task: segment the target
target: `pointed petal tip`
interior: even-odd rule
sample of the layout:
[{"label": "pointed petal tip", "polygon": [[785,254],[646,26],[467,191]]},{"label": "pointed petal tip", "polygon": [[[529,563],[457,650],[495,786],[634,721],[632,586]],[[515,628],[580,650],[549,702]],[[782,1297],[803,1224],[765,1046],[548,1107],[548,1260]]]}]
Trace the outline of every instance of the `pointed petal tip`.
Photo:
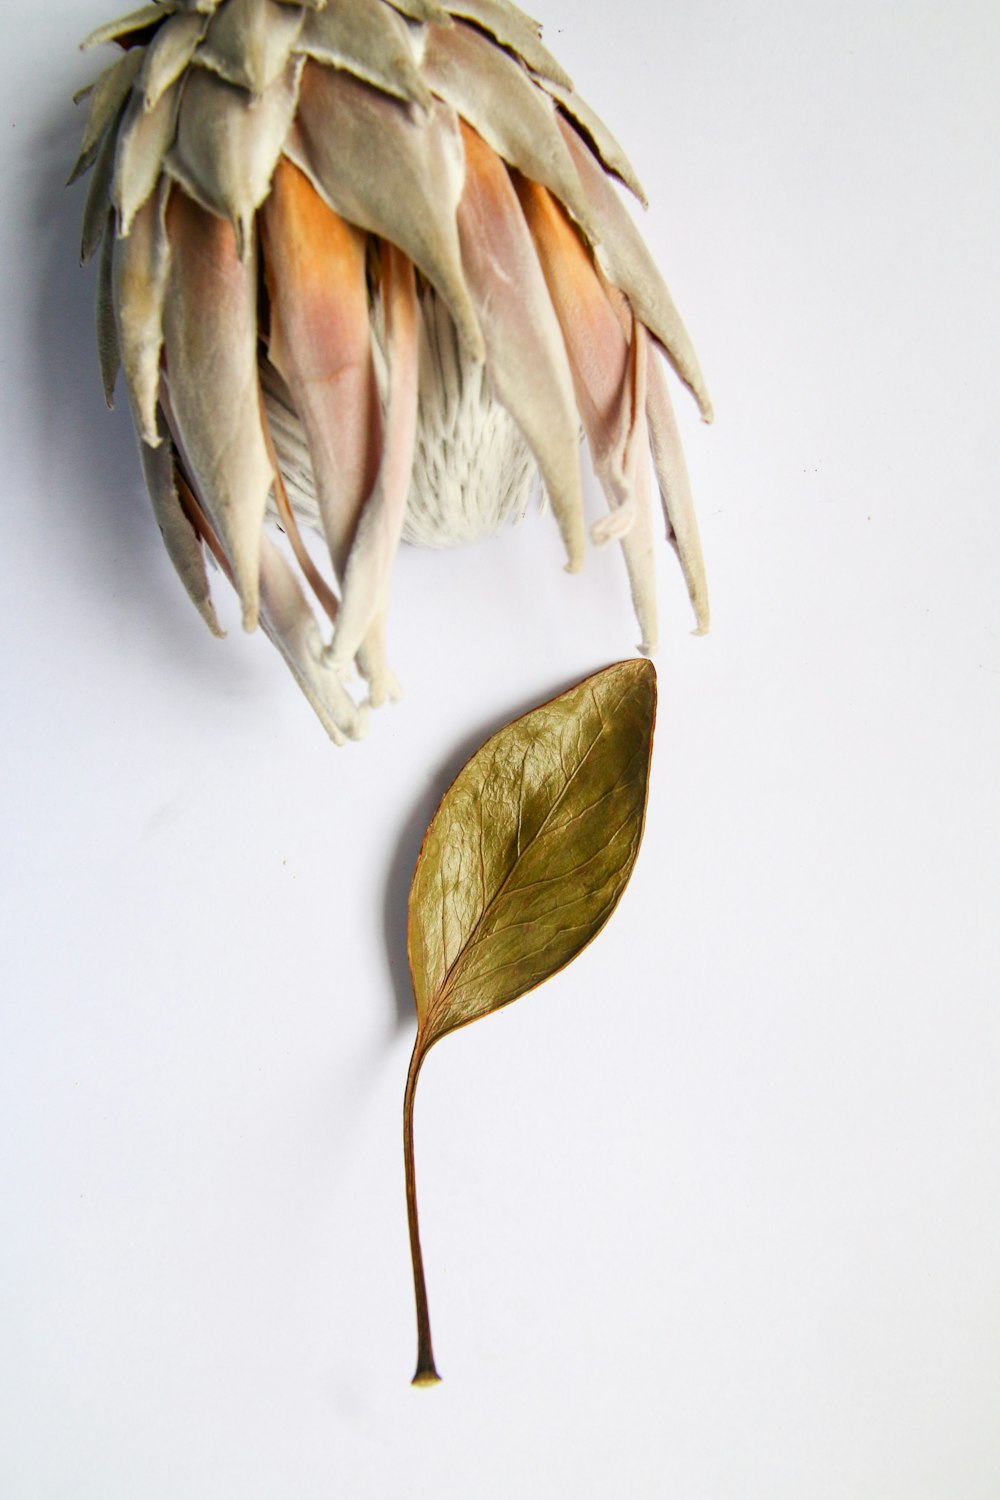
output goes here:
[{"label": "pointed petal tip", "polygon": [[378,679],[369,681],[368,706],[374,710],[381,708],[387,703],[399,703],[404,696],[402,687],[394,674],[387,669]]},{"label": "pointed petal tip", "polygon": [[242,604],[242,628],[246,634],[251,634],[256,630],[259,622],[259,610],[257,600],[244,600]]}]

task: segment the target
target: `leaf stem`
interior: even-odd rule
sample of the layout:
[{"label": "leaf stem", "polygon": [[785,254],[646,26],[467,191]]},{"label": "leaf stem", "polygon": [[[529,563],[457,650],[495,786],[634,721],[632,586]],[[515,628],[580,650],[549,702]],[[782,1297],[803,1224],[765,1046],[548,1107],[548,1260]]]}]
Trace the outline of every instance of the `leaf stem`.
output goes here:
[{"label": "leaf stem", "polygon": [[418,1338],[417,1367],[411,1383],[415,1386],[431,1386],[441,1380],[434,1363],[426,1286],[420,1238],[416,1194],[413,1115],[416,1084],[424,1054],[419,1036],[410,1063],[404,1098],[404,1156],[408,1220],[416,1306]]}]

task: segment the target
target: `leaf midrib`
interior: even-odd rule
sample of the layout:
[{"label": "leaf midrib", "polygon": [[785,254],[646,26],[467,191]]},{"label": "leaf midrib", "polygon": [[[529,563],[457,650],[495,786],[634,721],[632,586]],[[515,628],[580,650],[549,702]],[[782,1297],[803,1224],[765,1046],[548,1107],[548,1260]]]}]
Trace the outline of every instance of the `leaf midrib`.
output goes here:
[{"label": "leaf midrib", "polygon": [[[519,836],[514,860],[494,893],[484,907],[447,971],[435,998],[428,1006],[425,1017],[427,1030],[433,1029],[433,1022],[448,996],[454,975],[464,956],[475,942],[482,926],[504,892],[525,854],[540,838],[550,820],[559,807],[596,746],[608,728],[610,721],[631,692],[631,685],[622,694],[610,715],[606,716],[597,701],[596,694],[591,686],[591,696],[600,721],[600,727],[539,826],[525,850],[521,849]],[[521,816],[518,812],[518,831],[521,825]],[[480,842],[482,835],[482,827],[480,823]]]}]

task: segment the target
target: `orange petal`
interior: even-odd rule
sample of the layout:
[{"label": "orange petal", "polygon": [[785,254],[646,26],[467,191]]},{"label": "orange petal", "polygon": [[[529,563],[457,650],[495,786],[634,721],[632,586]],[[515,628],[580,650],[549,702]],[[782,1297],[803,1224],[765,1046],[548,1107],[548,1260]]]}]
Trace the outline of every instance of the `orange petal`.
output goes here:
[{"label": "orange petal", "polygon": [[578,446],[579,421],[563,336],[508,170],[498,155],[463,121],[462,132],[466,156],[466,182],[457,217],[464,269],[485,341],[488,373],[494,394],[519,426],[539,465],[567,551],[569,571],[576,571],[583,562],[584,534]]},{"label": "orange petal", "polygon": [[562,207],[545,188],[518,175],[515,180],[522,207],[535,244],[552,303],[563,332],[574,382],[577,405],[585,428],[595,468],[613,506],[624,504],[628,497],[625,469],[625,452],[632,420],[629,343],[595,270],[590,254]]},{"label": "orange petal", "polygon": [[376,481],[381,443],[381,417],[371,346],[366,268],[366,236],[331,210],[299,169],[283,157],[275,173],[271,193],[260,215],[271,319],[269,357],[286,381],[306,434],[324,531],[338,577],[342,578],[361,509]]},{"label": "orange petal", "polygon": [[611,508],[611,515],[592,529],[596,541],[620,540],[629,574],[633,601],[643,635],[642,650],[653,651],[656,642],[657,618],[650,510],[646,414],[647,336],[623,301],[615,307],[581,238],[561,206],[545,188],[516,175],[517,189],[565,338],[579,407],[595,469]]}]

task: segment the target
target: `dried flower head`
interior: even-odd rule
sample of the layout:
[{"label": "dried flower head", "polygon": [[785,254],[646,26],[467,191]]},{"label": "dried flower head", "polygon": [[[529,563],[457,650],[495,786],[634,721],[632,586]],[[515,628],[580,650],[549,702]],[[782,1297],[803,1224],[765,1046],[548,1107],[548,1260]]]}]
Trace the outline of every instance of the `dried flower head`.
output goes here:
[{"label": "dried flower head", "polygon": [[[84,45],[117,42],[124,52],[90,87],[87,125],[74,177],[92,171],[83,225],[83,258],[100,251],[97,339],[108,401],[122,365],[153,508],[172,561],[205,621],[218,632],[204,563],[206,546],[239,592],[245,628],[263,624],[334,740],[363,734],[368,708],[399,692],[384,652],[389,576],[400,537],[434,546],[475,538],[523,512],[537,471],[561,532],[571,571],[581,567],[585,543],[578,447],[581,421],[610,511],[590,529],[594,542],[621,542],[646,651],[656,641],[649,451],[700,631],[708,624],[702,558],[659,348],[711,417],[697,360],[672,301],[610,177],[643,194],[622,151],[542,44],[539,26],[506,0],[161,0],[95,32]],[[321,575],[300,539],[298,518],[323,530],[339,593]],[[299,570],[265,532],[269,513],[287,533]],[[331,622],[325,641],[301,585],[307,584]],[[368,693],[359,704],[345,686],[356,664]]]}]

